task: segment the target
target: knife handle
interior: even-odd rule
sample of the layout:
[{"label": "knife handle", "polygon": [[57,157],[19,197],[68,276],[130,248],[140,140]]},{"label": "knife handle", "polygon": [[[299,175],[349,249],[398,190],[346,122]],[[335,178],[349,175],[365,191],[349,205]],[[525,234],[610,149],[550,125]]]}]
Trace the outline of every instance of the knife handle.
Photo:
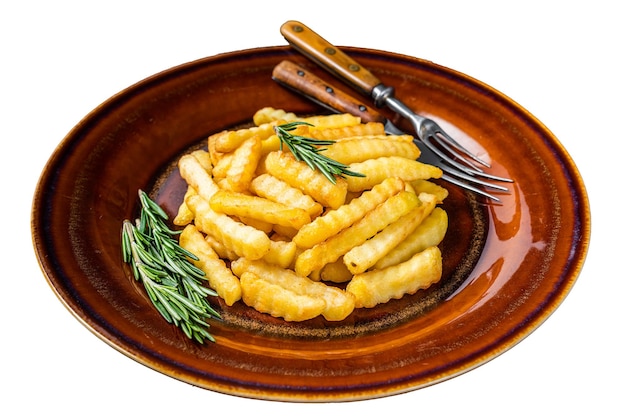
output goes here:
[{"label": "knife handle", "polygon": [[280,31],[287,41],[296,49],[329,71],[358,88],[365,94],[369,96],[374,88],[382,82],[368,70],[303,24],[296,21],[288,21],[281,26]]},{"label": "knife handle", "polygon": [[362,122],[377,122],[384,123],[386,119],[383,115],[379,113],[375,110],[363,104],[356,99],[341,90],[336,88],[302,67],[290,61],[286,60],[278,64],[274,69],[272,75],[273,79],[283,85],[297,92],[306,96],[310,99],[331,110],[354,115],[360,117]]}]

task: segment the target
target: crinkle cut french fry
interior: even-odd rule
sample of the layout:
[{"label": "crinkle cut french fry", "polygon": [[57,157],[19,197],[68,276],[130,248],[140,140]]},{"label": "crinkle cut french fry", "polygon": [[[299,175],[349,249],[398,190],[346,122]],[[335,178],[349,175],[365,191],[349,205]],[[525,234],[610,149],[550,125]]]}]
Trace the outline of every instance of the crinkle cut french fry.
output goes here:
[{"label": "crinkle cut french fry", "polygon": [[393,299],[398,299],[407,294],[414,294],[417,290],[427,288],[441,278],[442,272],[442,262],[441,253],[437,246],[432,246],[418,253],[405,262],[383,269],[366,272],[362,274],[355,275],[347,286],[345,290],[355,296],[357,308],[370,308]]},{"label": "crinkle cut french fry", "polygon": [[285,122],[281,120],[276,120],[256,126],[230,131],[226,135],[221,135],[216,138],[215,149],[220,152],[227,153],[232,152],[244,143],[243,142],[253,136],[257,136],[262,141],[274,134],[274,127]]},{"label": "crinkle cut french fry", "polygon": [[180,234],[179,239],[179,244],[190,252],[196,255],[199,259],[192,262],[205,273],[210,287],[215,290],[228,306],[232,306],[237,301],[241,298],[241,288],[239,280],[218,256],[205,239],[202,233],[193,225],[187,225]]},{"label": "crinkle cut french fry", "polygon": [[178,164],[181,177],[186,181],[189,186],[193,187],[200,196],[208,201],[214,193],[219,190],[219,188],[210,175],[203,167],[201,163],[192,154],[188,154],[181,157]]},{"label": "crinkle cut french fry", "polygon": [[435,207],[430,215],[424,219],[422,223],[403,241],[375,264],[373,268],[382,269],[403,262],[411,258],[414,254],[422,251],[429,247],[438,245],[444,239],[448,226],[448,217],[446,211],[439,207]]},{"label": "crinkle cut french fry", "polygon": [[211,174],[212,170],[212,163],[209,152],[201,149],[200,150],[196,150],[191,152],[191,155],[195,157],[203,168],[207,171],[207,173]]},{"label": "crinkle cut french fry", "polygon": [[355,275],[366,271],[395,247],[407,238],[432,211],[436,203],[436,196],[429,194],[423,193],[418,196],[420,204],[411,211],[389,225],[363,244],[356,246],[346,253],[343,258],[346,266],[351,273]]},{"label": "crinkle cut french fry", "polygon": [[[185,199],[190,195],[197,192],[194,187],[188,184],[185,195],[181,204],[179,207],[177,214],[173,220],[173,224],[180,226],[184,226],[192,222],[194,216],[192,211],[186,206]],[[209,153],[203,150],[197,150],[190,153],[196,159],[198,163],[206,172],[210,176],[212,168],[212,164]]]},{"label": "crinkle cut french fry", "polygon": [[194,217],[194,213],[190,210],[185,201],[189,196],[196,193],[195,189],[188,185],[182,202],[179,207],[176,215],[173,220],[173,224],[179,226],[185,226],[189,224],[193,221]]},{"label": "crinkle cut french fry", "polygon": [[347,113],[340,113],[342,114],[319,115],[301,118],[302,121],[312,125],[311,129],[318,129],[339,128],[347,126],[359,125],[361,122],[361,118]]},{"label": "crinkle cut french fry", "polygon": [[336,184],[332,184],[321,172],[312,169],[304,162],[296,160],[291,153],[284,151],[279,151],[268,154],[265,160],[265,167],[268,173],[286,182],[290,185],[302,191],[324,206],[335,209],[341,206],[345,201],[347,190],[346,180],[342,178],[336,178]]},{"label": "crinkle cut french fry", "polygon": [[424,192],[435,195],[437,198],[437,203],[439,204],[443,202],[447,197],[449,193],[447,189],[431,181],[421,179],[409,182],[417,194]]},{"label": "crinkle cut french fry", "polygon": [[369,140],[384,139],[388,141],[409,143],[414,141],[414,137],[408,134],[396,135],[378,134],[373,135],[356,135],[352,137],[339,138],[334,142],[339,142],[349,140]]},{"label": "crinkle cut french fry", "polygon": [[221,154],[220,158],[214,165],[212,171],[212,175],[215,181],[226,178],[229,169],[232,164],[232,161],[234,157],[234,153],[229,153],[227,154]]},{"label": "crinkle cut french fry", "polygon": [[337,261],[327,264],[321,269],[320,278],[322,281],[338,283],[344,283],[349,281],[352,279],[353,275],[348,269],[343,261],[343,257],[340,257]]},{"label": "crinkle cut french fry", "polygon": [[293,238],[297,245],[303,248],[310,248],[317,244],[338,233],[363,217],[381,203],[393,195],[398,193],[403,190],[404,185],[403,181],[395,177],[391,177],[384,180],[375,186],[370,190],[363,193],[358,197],[353,199],[347,204],[342,205],[338,209],[329,211],[323,215],[316,218],[310,223],[303,226]]},{"label": "crinkle cut french fry", "polygon": [[264,232],[269,235],[272,231],[274,225],[263,220],[249,217],[239,216],[232,216],[236,220],[240,221],[240,222],[253,227]]},{"label": "crinkle cut french fry", "polygon": [[290,227],[277,224],[273,225],[273,231],[277,234],[287,237],[292,238],[295,236],[298,231],[297,229]]},{"label": "crinkle cut french fry", "polygon": [[394,195],[379,205],[354,224],[326,240],[302,252],[296,259],[295,270],[298,275],[307,276],[315,270],[319,270],[327,264],[335,261],[355,246],[360,245],[380,231],[416,207],[419,201],[417,196],[409,192],[403,191]]},{"label": "crinkle cut french fry", "polygon": [[227,248],[222,242],[218,240],[213,236],[209,234],[205,234],[205,240],[218,255],[222,259],[231,260],[235,260],[240,257],[233,251]]},{"label": "crinkle cut french fry", "polygon": [[262,141],[261,152],[262,158],[271,152],[280,150],[281,142],[278,136],[274,134],[267,138]]},{"label": "crinkle cut french fry", "polygon": [[354,163],[382,157],[397,156],[410,159],[417,159],[420,155],[420,149],[411,141],[396,141],[388,139],[366,138],[357,138],[353,139],[347,139],[336,142],[325,149],[322,154],[341,163],[348,165]]},{"label": "crinkle cut french fry", "polygon": [[261,260],[253,261],[244,258],[240,258],[232,263],[231,267],[234,273],[240,277],[246,272],[250,272],[266,280],[283,288],[287,288],[299,295],[305,295],[324,300],[325,308],[321,313],[327,320],[332,321],[342,320],[350,314],[354,308],[354,300],[352,295],[339,288],[327,285],[323,283],[313,281],[308,278],[297,275],[294,271],[266,263]]},{"label": "crinkle cut french fry", "polygon": [[345,138],[358,136],[385,135],[384,125],[382,123],[374,122],[369,122],[362,124],[352,125],[335,128],[316,129],[310,132],[310,136],[315,139],[322,140],[338,140]]},{"label": "crinkle cut french fry", "polygon": [[212,196],[209,202],[212,209],[219,213],[224,213],[228,215],[260,220],[269,223],[292,227],[298,229],[311,221],[310,217],[304,209],[289,207],[284,204],[275,202],[265,198],[224,190],[220,190]]},{"label": "crinkle cut french fry", "polygon": [[195,224],[198,229],[206,234],[210,234],[223,243],[225,247],[234,252],[238,255],[252,259],[260,259],[270,250],[270,239],[265,233],[252,227],[236,221],[227,215],[222,213],[216,213],[210,206],[208,201],[198,195],[192,195],[185,201],[195,215]]},{"label": "crinkle cut french fry", "polygon": [[299,118],[294,113],[288,112],[282,109],[277,109],[270,107],[265,107],[258,110],[253,116],[253,123],[257,126],[279,120],[283,120],[287,122],[293,121]]},{"label": "crinkle cut french fry", "polygon": [[419,179],[441,178],[442,172],[440,168],[411,159],[395,156],[383,157],[350,164],[348,168],[352,171],[363,173],[366,177],[346,177],[349,191],[360,191],[368,189],[381,182],[386,178],[395,176],[400,178],[405,181],[413,181]]},{"label": "crinkle cut french fry", "polygon": [[288,289],[272,283],[251,272],[244,272],[240,278],[242,290],[242,298],[245,304],[252,307],[258,311],[264,313],[269,314],[274,317],[281,317],[287,321],[303,321],[311,319],[321,314],[325,307],[325,302],[321,299],[306,295],[299,295]]},{"label": "crinkle cut french fry", "polygon": [[254,176],[258,164],[261,157],[261,139],[255,135],[245,140],[232,154],[232,158],[224,180],[224,188],[239,192],[247,190],[251,181]]},{"label": "crinkle cut french fry", "polygon": [[222,152],[218,152],[215,148],[216,141],[219,137],[228,133],[228,129],[223,131],[219,132],[209,136],[207,140],[207,146],[210,159],[213,166],[217,165],[217,164],[225,154]]},{"label": "crinkle cut french fry", "polygon": [[293,187],[287,183],[269,174],[261,174],[253,179],[250,185],[250,190],[260,197],[264,197],[268,199],[291,207],[303,209],[309,214],[312,219],[322,213],[323,207],[310,196],[303,193],[300,189]]},{"label": "crinkle cut french fry", "polygon": [[282,268],[289,268],[292,264],[295,258],[297,250],[297,247],[295,243],[291,241],[287,241],[270,239],[270,251],[261,259],[270,264],[276,265]]}]

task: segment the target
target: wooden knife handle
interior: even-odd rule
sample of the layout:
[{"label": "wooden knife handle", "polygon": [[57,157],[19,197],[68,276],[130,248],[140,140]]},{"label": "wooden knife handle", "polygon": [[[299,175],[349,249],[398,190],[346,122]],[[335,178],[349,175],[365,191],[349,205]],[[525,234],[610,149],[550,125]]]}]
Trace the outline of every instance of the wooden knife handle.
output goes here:
[{"label": "wooden knife handle", "polygon": [[281,26],[280,31],[287,41],[296,49],[323,67],[357,88],[363,93],[369,96],[374,88],[382,82],[369,71],[347,55],[300,22],[294,21],[288,21]]},{"label": "wooden knife handle", "polygon": [[274,69],[272,75],[273,79],[283,85],[297,92],[306,96],[310,99],[329,109],[343,113],[349,113],[361,118],[362,122],[385,122],[385,117],[375,110],[363,104],[356,99],[326,82],[302,67],[290,61],[285,60],[278,64]]}]

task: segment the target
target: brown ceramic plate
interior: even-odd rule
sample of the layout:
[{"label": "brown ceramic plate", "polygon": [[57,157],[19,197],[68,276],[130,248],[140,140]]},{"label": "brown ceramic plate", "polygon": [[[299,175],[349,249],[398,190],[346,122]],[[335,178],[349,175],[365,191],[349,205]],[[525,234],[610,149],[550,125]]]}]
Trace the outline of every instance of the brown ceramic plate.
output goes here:
[{"label": "brown ceramic plate", "polygon": [[208,134],[248,123],[255,110],[268,105],[302,114],[318,113],[322,110],[271,81],[271,69],[286,57],[311,68],[311,64],[284,47],[271,47],[230,53],[191,62],[150,77],[112,97],[82,120],[59,145],[44,169],[34,197],[32,227],[34,246],[44,274],[55,293],[80,322],[109,345],[150,368],[194,385],[237,396],[290,401],[342,401],[385,396],[425,387],[471,370],[514,346],[541,324],[564,300],[582,267],[590,234],[590,212],[583,182],[570,157],[550,131],[519,105],[490,87],[461,73],[418,59],[379,51],[351,48],[345,50],[390,85],[409,106],[440,121],[445,129],[493,162],[493,173],[516,179],[509,194],[501,194],[502,204],[492,204],[451,187],[445,206],[450,218],[450,228],[442,247],[445,260],[443,280],[426,291],[371,309],[356,312],[339,324],[321,320],[292,324],[257,313],[239,303],[230,308],[219,305],[225,320],[211,324],[216,344],[198,345],[161,319],[121,260],[120,229],[123,220],[138,216],[137,189],[145,189],[173,216],[184,191],[174,163],[182,152],[203,145]]}]

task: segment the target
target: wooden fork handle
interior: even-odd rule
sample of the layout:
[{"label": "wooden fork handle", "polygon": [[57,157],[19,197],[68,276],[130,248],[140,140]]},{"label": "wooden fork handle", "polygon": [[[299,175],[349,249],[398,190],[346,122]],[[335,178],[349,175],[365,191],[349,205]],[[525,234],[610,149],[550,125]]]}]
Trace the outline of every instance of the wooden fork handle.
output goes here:
[{"label": "wooden fork handle", "polygon": [[310,99],[331,110],[354,115],[360,117],[362,122],[385,122],[385,117],[372,108],[367,106],[341,90],[333,86],[302,67],[290,61],[286,60],[278,64],[274,69],[272,75],[273,79],[283,85],[297,92],[306,96]]},{"label": "wooden fork handle", "polygon": [[297,50],[337,76],[351,84],[365,94],[369,96],[374,88],[382,82],[368,70],[306,26],[298,21],[288,21],[281,26],[280,31],[287,41]]}]

